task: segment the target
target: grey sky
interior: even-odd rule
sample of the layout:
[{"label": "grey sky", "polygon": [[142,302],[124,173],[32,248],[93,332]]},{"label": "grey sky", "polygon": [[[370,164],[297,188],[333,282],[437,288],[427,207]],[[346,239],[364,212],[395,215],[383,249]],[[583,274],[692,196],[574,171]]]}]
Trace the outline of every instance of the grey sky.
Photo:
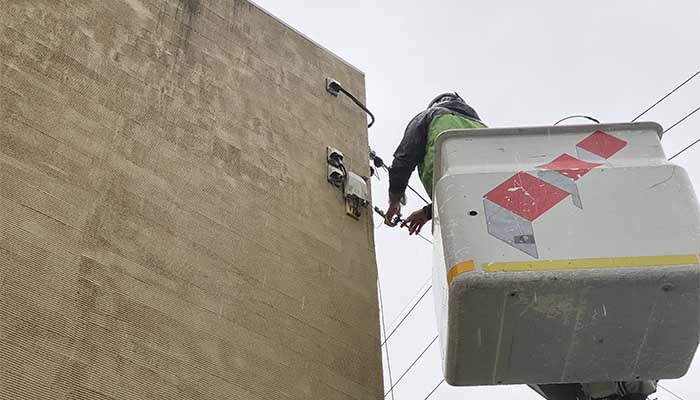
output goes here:
[{"label": "grey sky", "polygon": [[[548,125],[567,115],[583,113],[607,122],[629,121],[650,104],[700,68],[700,4],[696,1],[597,0],[582,2],[558,1],[498,1],[484,2],[448,1],[347,1],[307,0],[302,3],[285,0],[256,0],[258,4],[365,72],[368,105],[378,118],[370,133],[370,145],[389,162],[408,120],[424,108],[433,96],[444,91],[458,91],[480,114],[491,127]],[[431,275],[431,247],[420,239],[408,238],[406,232],[381,226],[376,232],[377,259],[383,289],[387,323],[393,320]],[[428,295],[389,343],[393,376],[398,377],[433,338],[436,331],[432,294]],[[439,354],[435,345],[397,387],[396,400],[422,400],[441,377]],[[700,105],[700,76],[642,119],[656,121],[667,127]],[[535,400],[540,397],[523,387],[453,388],[443,385],[430,399],[449,400],[471,398]],[[669,156],[700,137],[700,112],[667,135],[663,142]],[[661,384],[687,400],[700,398],[700,361],[696,362],[686,378]],[[675,160],[689,171],[696,187],[700,189],[700,145]],[[375,202],[385,208],[387,183],[385,174],[382,181],[373,183]],[[421,202],[412,196],[406,211],[419,207]],[[661,400],[675,398],[662,389],[656,396]],[[416,178],[411,183],[417,188],[421,186]]]}]

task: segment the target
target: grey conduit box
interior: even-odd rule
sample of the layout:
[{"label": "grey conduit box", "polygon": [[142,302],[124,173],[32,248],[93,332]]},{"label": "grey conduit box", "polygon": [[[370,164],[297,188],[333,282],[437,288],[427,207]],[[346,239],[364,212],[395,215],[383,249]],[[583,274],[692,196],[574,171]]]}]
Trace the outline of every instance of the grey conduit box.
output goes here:
[{"label": "grey conduit box", "polygon": [[685,170],[667,161],[660,143],[661,126],[654,123],[621,124],[447,131],[437,139],[434,175],[434,264],[433,283],[445,379],[451,385],[592,382],[680,377],[686,373],[698,345],[700,334],[700,220],[697,198]]}]

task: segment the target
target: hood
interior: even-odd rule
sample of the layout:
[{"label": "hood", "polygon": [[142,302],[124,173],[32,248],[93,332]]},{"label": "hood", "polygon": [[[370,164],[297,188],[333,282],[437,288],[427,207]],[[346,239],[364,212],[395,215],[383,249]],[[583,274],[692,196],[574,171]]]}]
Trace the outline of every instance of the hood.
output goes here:
[{"label": "hood", "polygon": [[443,108],[455,113],[462,115],[468,118],[473,119],[480,121],[481,120],[476,111],[472,107],[468,105],[462,100],[458,98],[447,102],[442,103],[438,106],[434,106],[435,109]]}]

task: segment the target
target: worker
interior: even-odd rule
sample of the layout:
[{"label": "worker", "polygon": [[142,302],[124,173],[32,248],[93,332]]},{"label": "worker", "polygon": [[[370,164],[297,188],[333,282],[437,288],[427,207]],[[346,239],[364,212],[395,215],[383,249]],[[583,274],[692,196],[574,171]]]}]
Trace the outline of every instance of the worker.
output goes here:
[{"label": "worker", "polygon": [[[471,107],[456,93],[443,93],[434,98],[429,104],[427,109],[421,112],[412,119],[406,129],[402,140],[394,154],[394,159],[389,172],[389,207],[385,215],[385,225],[397,226],[396,217],[401,215],[401,207],[411,174],[417,166],[424,189],[432,199],[433,181],[433,164],[435,153],[435,143],[439,135],[451,129],[465,129],[486,128],[476,111]],[[656,391],[656,381],[638,381],[636,382],[614,382],[595,384],[581,384],[577,383],[542,385],[531,385],[530,387],[548,400],[646,400],[648,396]],[[415,211],[401,223],[401,227],[407,227],[410,235],[421,233],[421,229],[432,217],[432,203]]]},{"label": "worker", "polygon": [[[433,179],[433,165],[435,150],[435,142],[439,135],[450,129],[462,129],[485,128],[476,111],[468,105],[464,101],[457,93],[443,93],[434,98],[429,104],[427,109],[421,112],[412,119],[406,129],[403,139],[394,154],[394,159],[389,172],[389,207],[386,213],[385,223],[390,226],[396,226],[395,220],[400,214],[402,201],[411,175],[414,169],[418,167],[420,178],[427,193],[432,199]],[[423,226],[432,218],[432,203],[414,212],[401,223],[401,227],[408,227],[409,235],[418,234]]]}]

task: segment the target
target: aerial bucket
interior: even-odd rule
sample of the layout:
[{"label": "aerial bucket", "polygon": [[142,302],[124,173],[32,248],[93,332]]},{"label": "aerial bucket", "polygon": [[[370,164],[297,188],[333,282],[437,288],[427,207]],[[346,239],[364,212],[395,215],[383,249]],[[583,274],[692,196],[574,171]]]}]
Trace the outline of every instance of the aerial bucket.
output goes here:
[{"label": "aerial bucket", "polygon": [[434,175],[434,292],[445,378],[452,385],[594,382],[679,378],[687,372],[700,338],[700,221],[697,199],[686,171],[667,161],[660,143],[661,127],[654,123],[496,129],[451,130],[437,139]]}]

